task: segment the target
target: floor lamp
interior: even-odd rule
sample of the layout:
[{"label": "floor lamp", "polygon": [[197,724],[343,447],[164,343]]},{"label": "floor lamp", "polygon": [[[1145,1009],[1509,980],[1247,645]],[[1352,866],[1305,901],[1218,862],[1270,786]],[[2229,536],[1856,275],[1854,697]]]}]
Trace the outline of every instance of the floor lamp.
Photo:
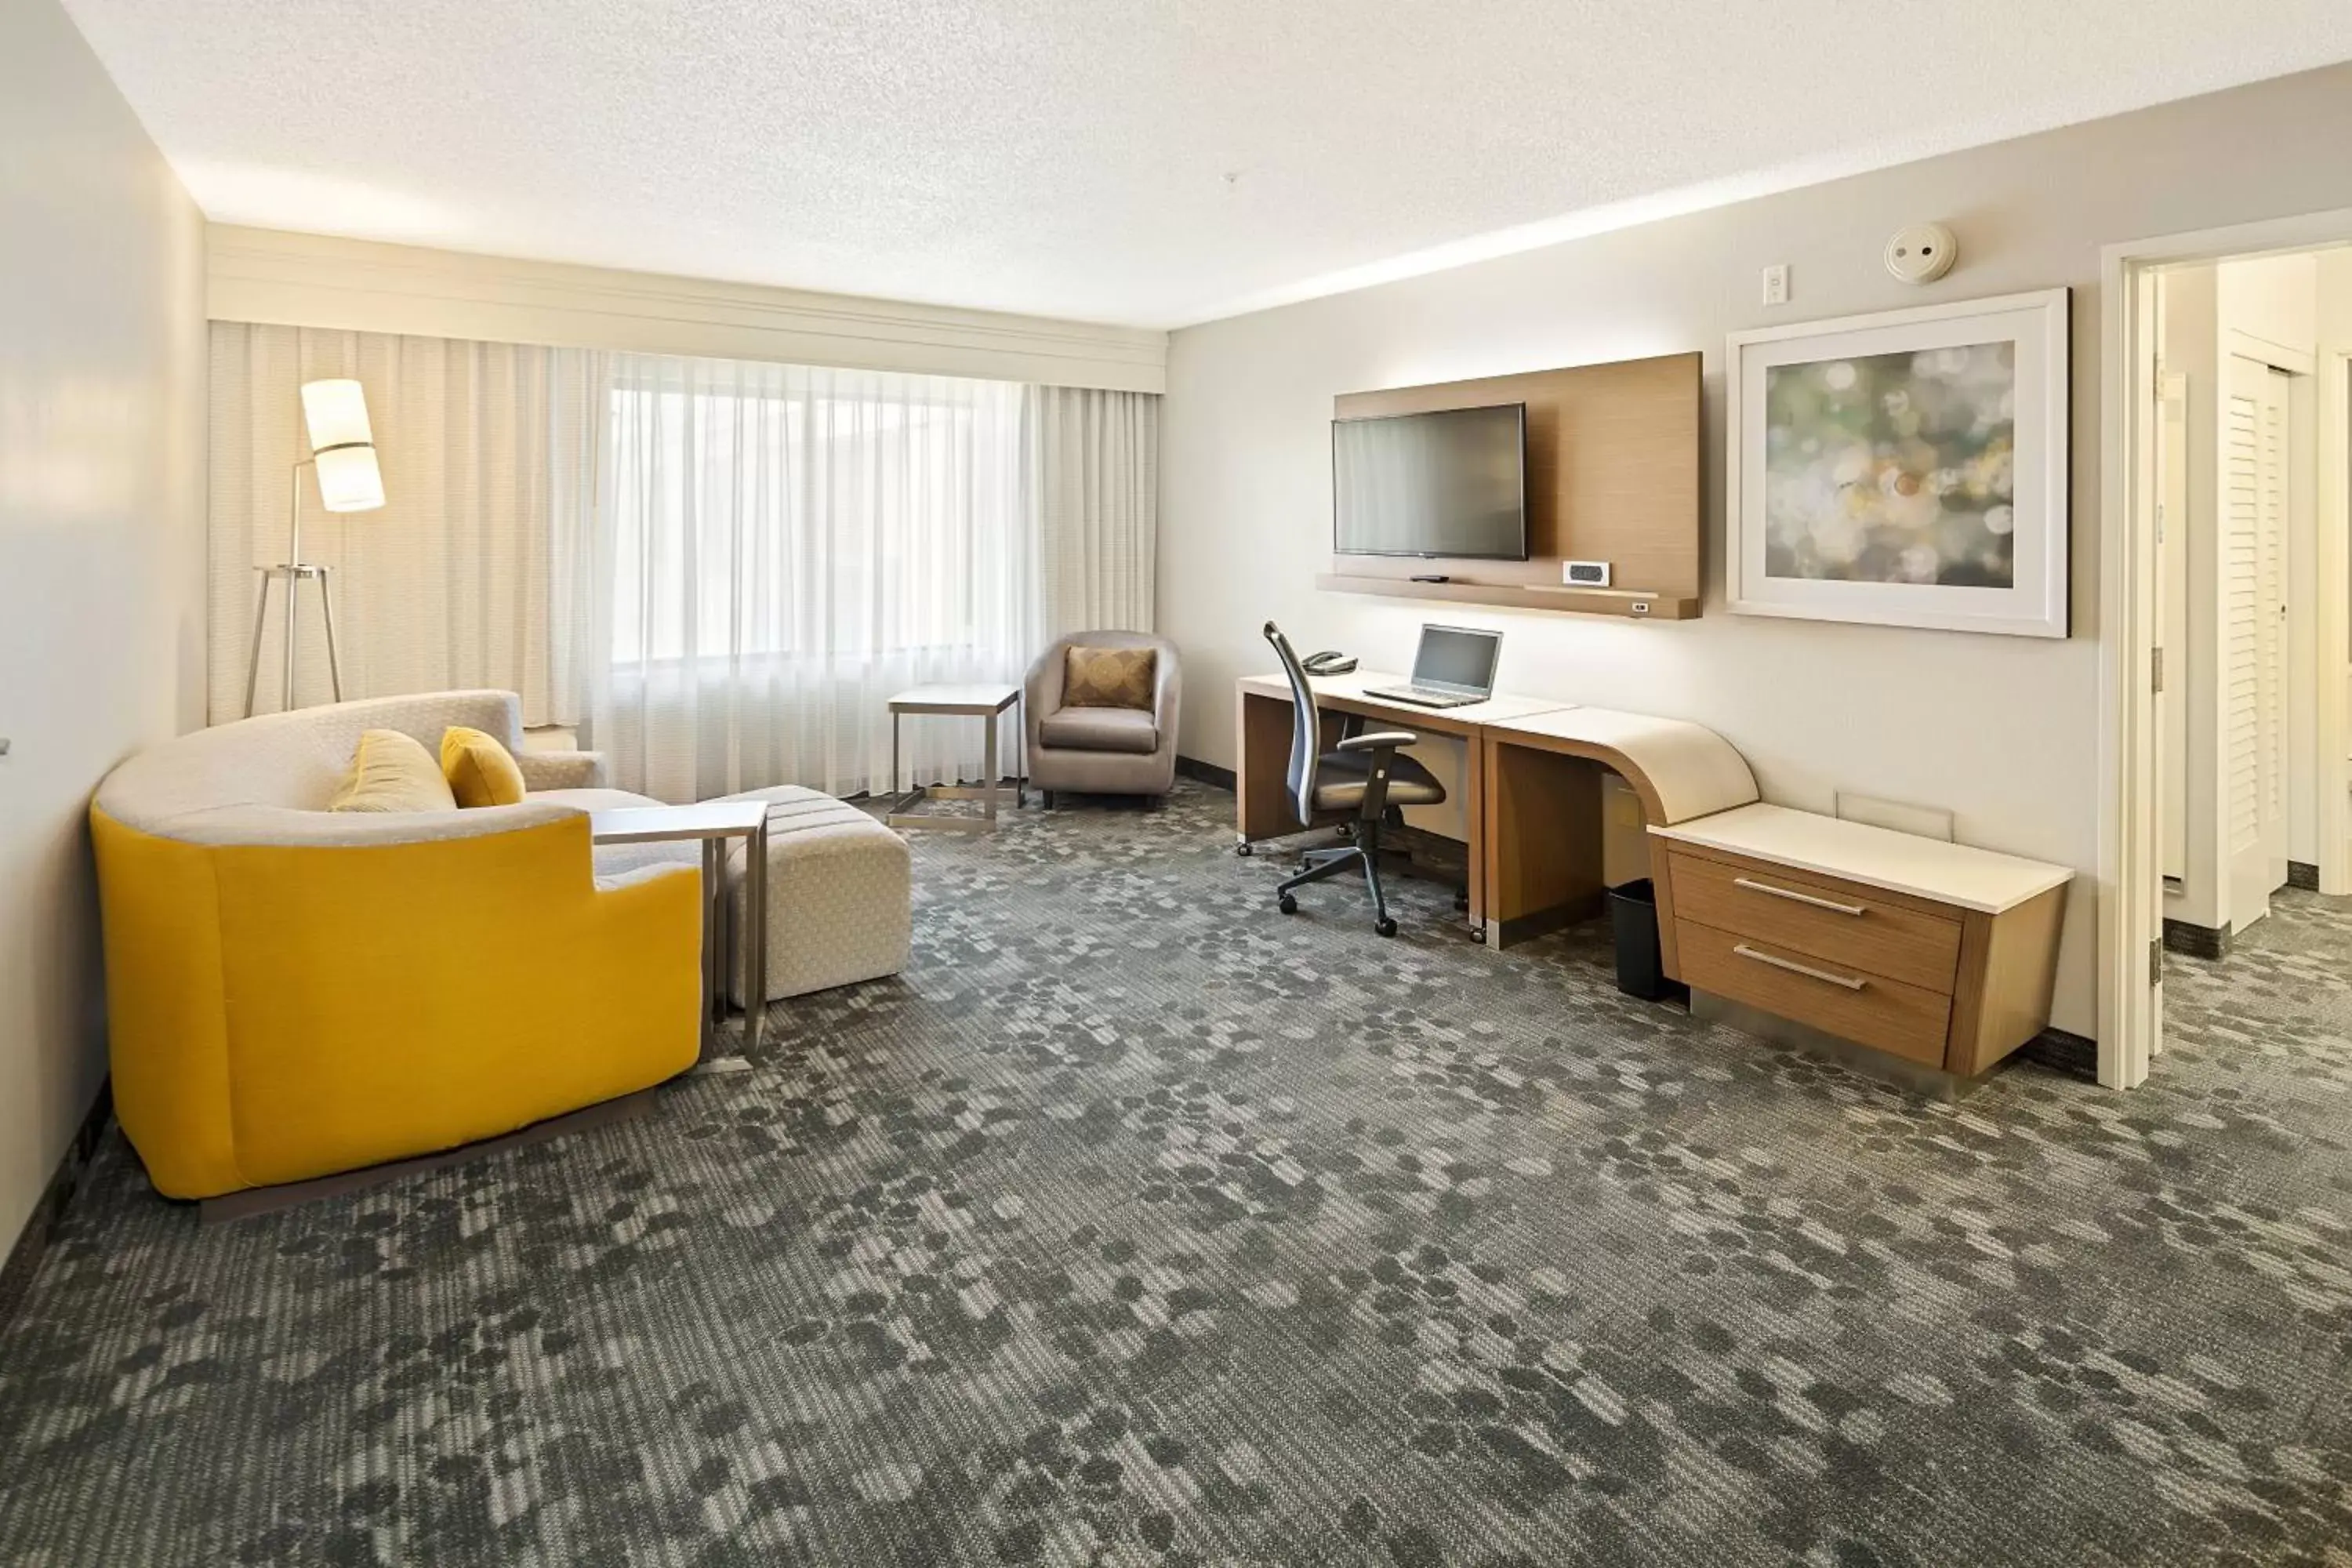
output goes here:
[{"label": "floor lamp", "polygon": [[304,383],[299,391],[310,456],[291,467],[289,561],[264,568],[254,627],[245,708],[247,717],[253,713],[271,583],[283,581],[284,676],[281,710],[295,707],[299,586],[306,580],[315,580],[319,588],[332,693],[336,701],[342,700],[328,567],[301,560],[302,473],[306,468],[314,470],[322,508],[332,514],[373,510],[384,505],[384,491],[362,389],[356,379],[331,379]]}]

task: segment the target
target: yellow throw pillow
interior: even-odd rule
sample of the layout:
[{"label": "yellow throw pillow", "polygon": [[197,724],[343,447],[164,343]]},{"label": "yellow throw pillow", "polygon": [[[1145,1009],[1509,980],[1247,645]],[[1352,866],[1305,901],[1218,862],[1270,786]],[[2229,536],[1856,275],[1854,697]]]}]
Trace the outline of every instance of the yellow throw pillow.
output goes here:
[{"label": "yellow throw pillow", "polygon": [[1156,679],[1156,648],[1097,648],[1073,645],[1066,649],[1063,705],[1066,707],[1127,708],[1149,711],[1153,709]]},{"label": "yellow throw pillow", "polygon": [[398,813],[456,810],[457,805],[441,766],[418,741],[397,731],[373,729],[363,731],[357,744],[350,769],[327,808],[335,812]]},{"label": "yellow throw pillow", "polygon": [[509,752],[498,740],[484,731],[466,727],[449,727],[441,741],[441,769],[458,806],[467,808],[514,805],[525,799],[526,790],[520,768]]}]

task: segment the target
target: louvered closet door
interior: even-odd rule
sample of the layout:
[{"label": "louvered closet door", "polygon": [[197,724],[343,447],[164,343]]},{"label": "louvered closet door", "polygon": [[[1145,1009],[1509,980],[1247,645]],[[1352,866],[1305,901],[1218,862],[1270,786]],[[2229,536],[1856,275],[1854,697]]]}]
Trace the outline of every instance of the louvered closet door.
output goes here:
[{"label": "louvered closet door", "polygon": [[2239,930],[2267,914],[2269,895],[2287,879],[2285,589],[2290,378],[2284,373],[2245,356],[2232,356],[2223,416],[2222,572],[2223,575],[2223,805],[2231,868],[2231,924]]}]

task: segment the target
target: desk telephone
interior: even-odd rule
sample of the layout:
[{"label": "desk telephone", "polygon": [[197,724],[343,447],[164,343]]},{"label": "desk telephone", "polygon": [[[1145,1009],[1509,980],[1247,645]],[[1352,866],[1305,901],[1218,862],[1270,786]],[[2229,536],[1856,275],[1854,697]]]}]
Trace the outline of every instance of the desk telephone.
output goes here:
[{"label": "desk telephone", "polygon": [[1338,650],[1325,650],[1309,655],[1301,661],[1301,668],[1310,676],[1331,676],[1353,672],[1358,667],[1357,659]]}]

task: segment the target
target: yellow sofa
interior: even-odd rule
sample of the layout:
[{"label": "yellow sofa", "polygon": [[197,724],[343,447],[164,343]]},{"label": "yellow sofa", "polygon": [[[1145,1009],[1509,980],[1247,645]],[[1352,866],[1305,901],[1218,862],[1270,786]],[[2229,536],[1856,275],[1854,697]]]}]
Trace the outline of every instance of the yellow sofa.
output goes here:
[{"label": "yellow sofa", "polygon": [[[314,1177],[467,1143],[655,1084],[694,1062],[699,1037],[701,916],[698,870],[690,859],[595,858],[584,809],[648,801],[604,788],[593,753],[521,753],[518,701],[510,692],[469,691],[352,702],[246,720],[181,737],[127,761],[105,780],[91,807],[103,918],[114,1102],[121,1123],[163,1194],[192,1199]],[[516,750],[532,795],[518,805],[398,815],[330,814],[323,809],[365,728],[399,729],[435,749],[445,727],[462,724],[487,731]]]}]

